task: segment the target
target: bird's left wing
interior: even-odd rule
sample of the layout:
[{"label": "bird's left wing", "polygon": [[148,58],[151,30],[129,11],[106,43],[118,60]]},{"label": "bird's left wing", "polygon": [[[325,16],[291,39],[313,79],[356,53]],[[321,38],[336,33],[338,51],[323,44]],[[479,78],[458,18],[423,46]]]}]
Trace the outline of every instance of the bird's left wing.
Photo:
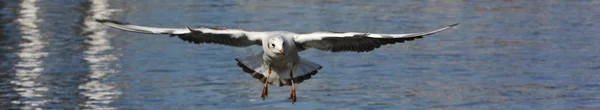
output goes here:
[{"label": "bird's left wing", "polygon": [[336,52],[349,51],[361,52],[365,52],[373,50],[383,45],[403,42],[421,38],[424,36],[430,35],[456,26],[458,23],[435,30],[426,32],[405,34],[373,34],[369,33],[347,32],[316,32],[305,34],[299,34],[295,36],[294,40],[298,46],[302,49],[311,48],[315,48],[321,50]]},{"label": "bird's left wing", "polygon": [[133,25],[116,21],[110,20],[101,19],[97,19],[96,21],[111,27],[122,30],[139,33],[150,34],[165,34],[173,36],[177,36],[181,39],[185,41],[192,42],[197,44],[204,43],[211,43],[222,44],[231,46],[242,47],[254,45],[261,45],[261,40],[266,32],[255,32],[236,29],[207,28],[202,27],[200,28],[162,28]]}]

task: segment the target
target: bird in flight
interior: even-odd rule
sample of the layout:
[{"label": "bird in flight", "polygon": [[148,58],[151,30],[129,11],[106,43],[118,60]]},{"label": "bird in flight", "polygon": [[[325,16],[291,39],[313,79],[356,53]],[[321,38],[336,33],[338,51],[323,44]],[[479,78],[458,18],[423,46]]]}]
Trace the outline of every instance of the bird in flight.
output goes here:
[{"label": "bird in flight", "polygon": [[322,31],[302,34],[284,31],[249,31],[238,29],[199,27],[195,28],[188,27],[186,28],[165,28],[141,26],[105,19],[96,19],[96,21],[105,25],[118,29],[132,32],[148,34],[164,34],[172,36],[176,36],[182,40],[198,44],[207,43],[221,44],[238,47],[257,46],[262,46],[263,52],[259,54],[241,58],[236,58],[237,64],[243,71],[248,73],[253,77],[264,83],[264,87],[260,97],[264,100],[268,95],[268,85],[287,86],[291,86],[290,97],[292,103],[296,103],[296,94],[294,84],[299,83],[311,78],[311,76],[316,74],[323,67],[320,65],[302,58],[297,53],[310,48],[326,51],[337,52],[366,52],[371,51],[383,45],[405,42],[421,38],[456,26],[458,23],[450,25],[434,30],[425,32],[402,34],[383,34],[352,32],[330,32]]}]

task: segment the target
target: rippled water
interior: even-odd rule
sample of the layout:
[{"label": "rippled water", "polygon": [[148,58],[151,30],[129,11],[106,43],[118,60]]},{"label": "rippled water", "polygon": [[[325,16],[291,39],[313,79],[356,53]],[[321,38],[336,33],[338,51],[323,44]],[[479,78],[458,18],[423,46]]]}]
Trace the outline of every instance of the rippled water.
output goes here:
[{"label": "rippled water", "polygon": [[[60,108],[75,109],[198,109],[206,108],[235,109],[293,108],[298,109],[337,108],[374,109],[600,109],[600,38],[597,34],[600,30],[600,1],[594,0],[571,1],[567,0],[492,1],[452,0],[405,1],[356,1],[320,0],[288,1],[236,0],[212,1],[129,0],[2,0],[0,5],[0,105],[2,109]],[[160,35],[135,34],[111,29],[94,22],[91,18],[108,18],[142,25],[166,27],[207,26],[236,27],[254,31],[275,30],[306,32],[321,30],[338,31],[353,31],[377,33],[404,33],[424,31],[459,22],[459,27],[415,41],[385,46],[368,53],[335,53],[312,50],[299,53],[305,58],[323,65],[323,69],[311,79],[297,85],[298,103],[292,104],[287,98],[290,88],[270,86],[270,97],[264,101],[259,97],[263,85],[240,70],[233,59],[260,52],[260,47],[237,48],[220,45],[197,45]]]}]

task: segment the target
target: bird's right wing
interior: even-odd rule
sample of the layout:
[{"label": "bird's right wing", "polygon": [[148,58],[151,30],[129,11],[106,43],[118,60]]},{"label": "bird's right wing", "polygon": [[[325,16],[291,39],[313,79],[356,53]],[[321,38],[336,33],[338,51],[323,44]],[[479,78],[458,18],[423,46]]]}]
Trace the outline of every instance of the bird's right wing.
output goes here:
[{"label": "bird's right wing", "polygon": [[111,20],[100,19],[96,19],[96,21],[111,27],[122,30],[139,33],[150,34],[165,34],[173,36],[177,36],[181,39],[185,41],[192,42],[197,44],[204,43],[211,43],[227,45],[231,46],[242,47],[254,45],[261,45],[261,40],[263,36],[265,36],[266,32],[258,32],[248,31],[237,29],[231,29],[209,28],[202,27],[198,28],[164,28],[150,27],[134,25],[129,24]]}]

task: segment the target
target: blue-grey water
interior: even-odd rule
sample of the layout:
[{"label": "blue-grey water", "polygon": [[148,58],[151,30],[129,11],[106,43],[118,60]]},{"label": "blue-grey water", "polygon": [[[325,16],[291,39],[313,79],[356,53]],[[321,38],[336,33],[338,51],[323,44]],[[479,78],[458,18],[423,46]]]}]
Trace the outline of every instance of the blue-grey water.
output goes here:
[{"label": "blue-grey water", "polygon": [[[1,0],[0,5],[0,109],[236,109],[437,109],[600,109],[600,0],[434,0],[412,1],[386,0],[377,1],[309,0],[286,1],[264,0],[178,0]],[[293,104],[288,99],[289,87],[270,86],[269,97],[264,101],[259,97],[263,85],[237,67],[234,58],[259,53],[262,48],[256,47],[240,48],[210,44],[192,44],[162,35],[135,34],[112,29],[94,22],[94,18],[112,19],[142,25],[164,27],[208,26],[233,27],[256,31],[280,30],[298,32],[308,32],[321,30],[381,33],[408,33],[426,31],[454,23],[461,23],[458,27],[414,41],[384,46],[369,53],[333,53],[312,49],[299,53],[302,57],[322,65],[323,69],[311,79],[297,85],[298,102]]]}]

